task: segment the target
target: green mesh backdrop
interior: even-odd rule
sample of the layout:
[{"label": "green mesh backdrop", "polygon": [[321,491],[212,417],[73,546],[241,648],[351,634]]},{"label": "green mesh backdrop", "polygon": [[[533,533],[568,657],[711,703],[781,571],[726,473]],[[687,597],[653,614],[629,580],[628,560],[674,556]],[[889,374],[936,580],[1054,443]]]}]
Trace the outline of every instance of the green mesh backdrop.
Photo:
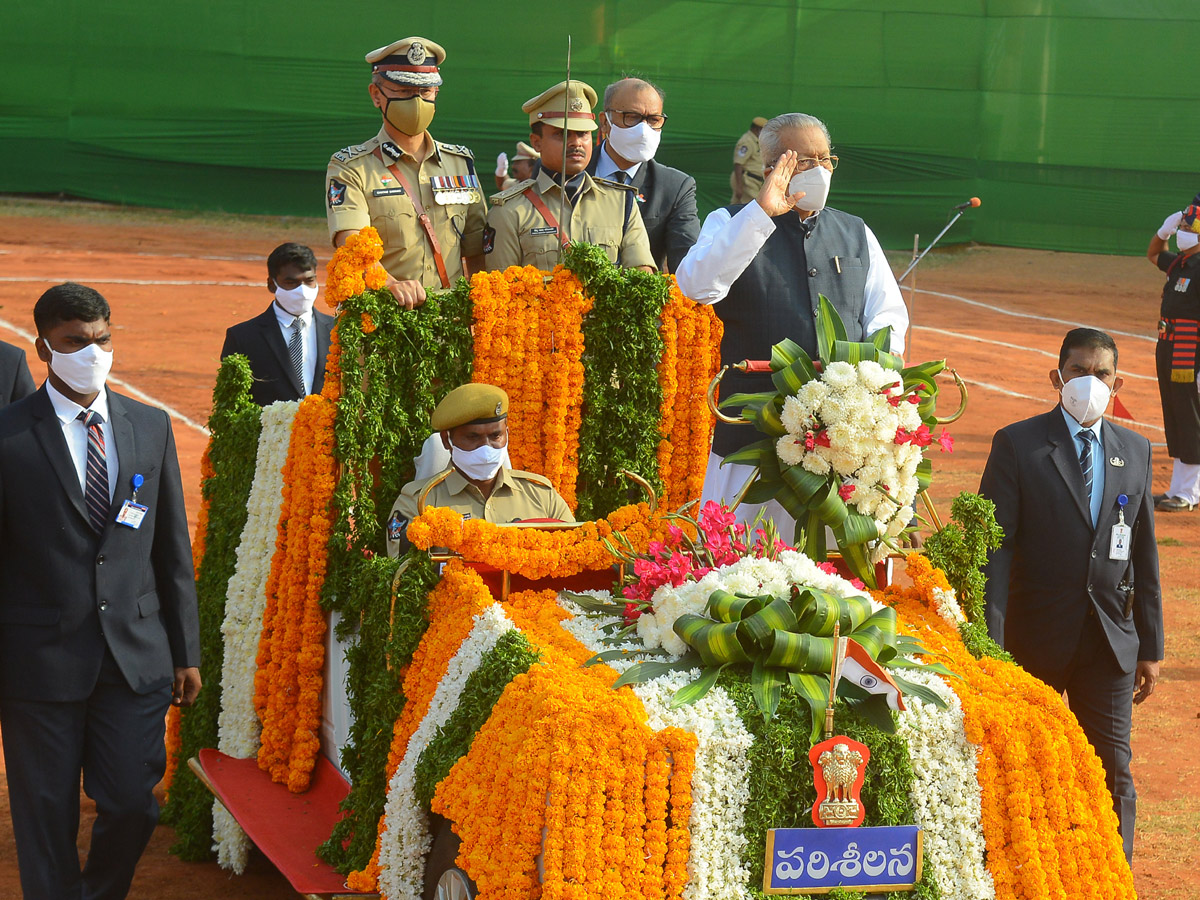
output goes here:
[{"label": "green mesh backdrop", "polygon": [[373,136],[380,120],[367,98],[365,52],[411,33],[423,34],[448,48],[434,136],[473,147],[486,185],[497,154],[528,134],[520,103],[563,78],[567,34],[574,36],[573,74],[598,88],[627,71],[655,80],[666,90],[669,121],[658,159],[692,173],[699,183],[701,214],[727,202],[732,146],[753,116],[803,110],[826,119],[843,162],[834,179],[830,204],[865,216],[888,247],[910,247],[913,231],[929,238],[943,225],[949,207],[976,194],[984,200],[952,233],[953,239],[1056,249],[1140,254],[1165,213],[1183,207],[1200,187],[1192,162],[1200,145],[1200,122],[1191,113],[1194,80],[1189,62],[1200,45],[1200,6],[1174,0],[816,0],[618,0],[528,5],[479,0],[339,4],[314,0],[219,0],[190,4],[137,0],[44,0],[40,3],[6,3],[0,39],[0,192],[58,193],[129,204],[276,214],[323,214],[323,169],[332,151]]}]

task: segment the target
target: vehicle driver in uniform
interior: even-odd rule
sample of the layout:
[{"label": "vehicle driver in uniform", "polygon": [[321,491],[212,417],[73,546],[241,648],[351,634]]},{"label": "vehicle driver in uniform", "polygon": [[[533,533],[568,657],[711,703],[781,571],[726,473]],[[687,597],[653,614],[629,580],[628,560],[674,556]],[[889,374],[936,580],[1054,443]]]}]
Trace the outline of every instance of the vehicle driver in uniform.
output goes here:
[{"label": "vehicle driver in uniform", "polygon": [[734,164],[731,176],[732,204],[749,203],[757,196],[764,182],[763,161],[759,140],[759,134],[767,122],[766,118],[760,116],[754,118],[749,129],[739,138],[734,151]]},{"label": "vehicle driver in uniform", "polygon": [[406,484],[395,502],[387,523],[387,546],[390,557],[397,557],[408,549],[407,526],[417,515],[420,498],[432,482],[436,482],[425,498],[425,506],[448,507],[468,518],[481,518],[489,522],[505,524],[534,519],[574,522],[574,515],[547,478],[534,473],[512,469],[509,462],[507,416],[509,401],[505,390],[492,385],[473,383],[454,388],[438,405],[431,416],[431,426],[450,453],[452,467],[447,477],[445,473]]},{"label": "vehicle driver in uniform", "polygon": [[531,145],[519,140],[516,145],[517,151],[510,163],[506,152],[498,155],[495,175],[498,190],[506,190],[514,186],[518,183],[535,177],[537,165],[540,160],[540,154]]},{"label": "vehicle driver in uniform", "polygon": [[469,148],[434,140],[427,130],[433,118],[442,80],[439,67],[447,55],[441,46],[422,37],[410,37],[373,51],[365,56],[372,69],[369,96],[384,118],[380,132],[368,142],[335,152],[326,171],[326,200],[329,231],[335,248],[367,225],[377,228],[385,251],[381,261],[388,274],[387,286],[403,308],[411,309],[424,303],[427,289],[448,289],[462,276],[469,276],[482,268],[482,237],[486,214],[484,195]]},{"label": "vehicle driver in uniform", "polygon": [[[590,176],[586,170],[593,151],[593,134],[598,128],[593,110],[598,96],[588,84],[574,80],[561,82],[522,105],[529,116],[532,146],[541,154],[541,168],[535,178],[523,181],[492,197],[484,243],[487,269],[502,270],[510,266],[531,265],[548,272],[557,264],[560,252],[572,239],[600,246],[615,264],[651,272],[656,270],[633,187]],[[566,192],[564,197],[564,138]]]}]

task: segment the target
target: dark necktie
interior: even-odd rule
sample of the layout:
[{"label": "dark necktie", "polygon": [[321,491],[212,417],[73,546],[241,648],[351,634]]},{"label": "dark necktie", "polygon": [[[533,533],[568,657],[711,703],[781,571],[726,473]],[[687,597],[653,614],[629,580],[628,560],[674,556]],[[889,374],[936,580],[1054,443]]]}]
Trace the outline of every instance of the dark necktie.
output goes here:
[{"label": "dark necktie", "polygon": [[108,474],[104,437],[102,428],[103,418],[99,413],[93,410],[82,410],[77,417],[87,429],[88,439],[85,473],[85,500],[90,522],[95,531],[100,532],[104,530],[110,504]]},{"label": "dark necktie", "polygon": [[302,394],[305,390],[305,383],[303,375],[303,333],[304,323],[299,317],[292,322],[288,347],[292,369]]},{"label": "dark necktie", "polygon": [[632,182],[628,173],[622,170],[618,170],[615,175],[617,181],[621,184],[628,184]]},{"label": "dark necktie", "polygon": [[1079,457],[1084,483],[1084,497],[1086,505],[1090,508],[1093,483],[1092,443],[1095,439],[1094,433],[1089,429],[1082,429],[1077,435],[1082,445]]}]

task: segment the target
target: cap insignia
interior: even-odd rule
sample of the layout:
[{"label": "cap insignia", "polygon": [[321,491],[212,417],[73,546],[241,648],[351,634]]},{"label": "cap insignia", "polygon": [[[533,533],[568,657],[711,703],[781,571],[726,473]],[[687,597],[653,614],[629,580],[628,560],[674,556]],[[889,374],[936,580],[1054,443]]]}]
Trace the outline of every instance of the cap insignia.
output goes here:
[{"label": "cap insignia", "polygon": [[583,99],[576,97],[570,102],[570,109],[577,112],[584,110],[585,105]]},{"label": "cap insignia", "polygon": [[414,41],[410,46],[406,55],[410,64],[415,65],[421,65],[425,61],[427,54],[425,49],[422,43],[418,41]]},{"label": "cap insignia", "polygon": [[503,405],[502,402],[497,402],[495,409],[495,415],[499,417],[502,413],[502,409]]}]

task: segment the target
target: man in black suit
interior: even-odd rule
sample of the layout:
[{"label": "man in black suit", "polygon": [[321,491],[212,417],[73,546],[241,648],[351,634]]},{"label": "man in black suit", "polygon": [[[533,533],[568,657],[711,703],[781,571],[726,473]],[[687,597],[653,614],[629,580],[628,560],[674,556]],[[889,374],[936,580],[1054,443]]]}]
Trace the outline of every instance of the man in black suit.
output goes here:
[{"label": "man in black suit", "polygon": [[[0,720],[21,882],[26,900],[123,898],[159,815],[153,792],[165,769],[164,718],[169,703],[191,705],[200,689],[199,627],[189,536],[175,445],[167,413],[104,388],[112,357],[109,305],[96,290],[70,282],[47,290],[35,305],[37,357],[48,364],[48,376],[40,391],[0,411]],[[76,846],[81,772],[84,790],[98,806],[87,861],[81,872]]]},{"label": "man in black suit", "polygon": [[334,318],[313,308],[318,292],[315,255],[309,247],[291,242],[278,246],[268,257],[266,286],[275,299],[264,312],[251,319],[228,328],[220,358],[239,353],[248,357],[254,380],[251,391],[253,401],[263,407],[279,400],[290,401],[321,392]]},{"label": "man in black suit", "polygon": [[1117,373],[1117,348],[1109,334],[1081,327],[1068,332],[1060,349],[1059,368],[1049,373],[1052,386],[1060,393],[1060,404],[1051,411],[1005,427],[996,433],[979,492],[994,502],[1005,540],[987,562],[986,615],[989,633],[1028,671],[1068,696],[1069,705],[1104,765],[1128,859],[1132,858],[1136,795],[1129,767],[1132,706],[1151,696],[1165,648],[1151,485],[1151,449],[1147,438],[1103,418],[1111,395],[1122,385]]},{"label": "man in black suit", "polygon": [[35,388],[23,349],[0,340],[0,408],[8,405],[33,393]]},{"label": "man in black suit", "polygon": [[700,229],[696,205],[696,183],[693,177],[677,169],[658,163],[654,158],[667,116],[663,115],[663,92],[655,85],[637,78],[626,78],[607,86],[603,97],[604,114],[597,119],[602,141],[588,168],[590,175],[633,185],[654,260],[662,272],[673,272],[697,239]]}]

